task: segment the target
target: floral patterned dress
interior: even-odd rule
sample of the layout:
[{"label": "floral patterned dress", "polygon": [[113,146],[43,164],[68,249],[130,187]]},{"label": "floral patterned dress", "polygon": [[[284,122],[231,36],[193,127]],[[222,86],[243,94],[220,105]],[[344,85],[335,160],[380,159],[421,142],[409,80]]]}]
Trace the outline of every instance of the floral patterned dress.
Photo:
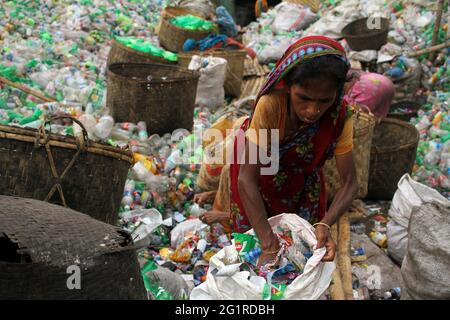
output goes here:
[{"label": "floral patterned dress", "polygon": [[[274,175],[261,175],[259,181],[259,188],[269,217],[283,213],[297,213],[301,217],[313,223],[321,220],[325,214],[327,201],[324,177],[322,170],[325,161],[333,157],[337,140],[343,129],[347,115],[347,106],[343,101],[341,104],[332,106],[316,123],[308,125],[302,125],[296,133],[287,136],[280,142],[279,157],[279,171]],[[235,232],[245,232],[251,228],[250,224],[240,198],[238,190],[238,181],[240,165],[237,163],[238,155],[237,141],[243,138],[238,135],[244,135],[250,124],[250,119],[246,120],[240,128],[235,140],[234,151],[234,163],[230,165],[230,204],[231,214]]]}]

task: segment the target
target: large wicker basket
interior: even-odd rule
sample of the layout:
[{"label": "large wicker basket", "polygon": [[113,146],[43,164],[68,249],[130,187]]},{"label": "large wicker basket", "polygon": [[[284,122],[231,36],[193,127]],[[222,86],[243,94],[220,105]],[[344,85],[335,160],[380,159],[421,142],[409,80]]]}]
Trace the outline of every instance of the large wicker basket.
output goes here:
[{"label": "large wicker basket", "polygon": [[169,19],[161,18],[161,27],[159,31],[159,36],[160,44],[165,48],[170,51],[175,52],[179,52],[183,51],[183,45],[187,39],[193,39],[197,41],[202,39],[213,33],[212,31],[208,31],[190,30],[179,27],[172,24]]},{"label": "large wicker basket", "polygon": [[96,219],[112,224],[117,224],[118,213],[129,168],[133,160],[131,152],[109,146],[88,141],[86,131],[82,139],[78,140],[73,137],[49,134],[42,130],[30,129],[8,126],[0,126],[0,194],[30,198],[58,203],[87,214]]},{"label": "large wicker basket", "polygon": [[132,242],[131,236],[119,228],[97,221],[82,213],[63,207],[32,199],[4,196],[0,196],[0,299],[146,299],[146,293],[140,271],[136,250]]},{"label": "large wicker basket", "polygon": [[[366,113],[359,111],[353,115],[354,131],[353,144],[353,156],[355,163],[358,185],[357,198],[363,198],[367,195],[368,189],[370,154],[372,140],[375,123],[375,117],[370,113]],[[341,186],[340,177],[336,167],[336,162],[334,158],[325,163],[324,170],[328,199],[330,202],[332,200]]]},{"label": "large wicker basket", "polygon": [[246,50],[212,50],[214,51],[198,52],[199,51],[191,52],[181,52],[178,54],[179,60],[179,65],[186,68],[188,67],[193,55],[209,56],[210,55],[216,57],[224,58],[227,62],[227,69],[225,83],[224,82],[225,93],[230,96],[235,97],[239,97],[241,92],[241,85],[243,80],[244,74],[244,69],[246,54]]},{"label": "large wicker basket", "polygon": [[158,57],[148,53],[138,51],[122,44],[114,39],[113,39],[111,43],[111,49],[109,53],[107,64],[108,66],[114,63],[152,63],[173,64],[177,63],[165,59],[161,57]]},{"label": "large wicker basket", "polygon": [[145,121],[149,132],[161,134],[170,133],[179,128],[192,129],[197,85],[199,77],[197,72],[186,70],[176,66],[156,64],[113,64],[108,67],[107,78],[107,105],[110,109],[115,120],[119,122],[132,122]]},{"label": "large wicker basket", "polygon": [[197,12],[195,12],[191,11],[185,8],[179,7],[168,6],[162,10],[159,22],[155,29],[155,33],[159,35],[160,29],[161,31],[162,20],[166,19],[167,20],[168,20],[174,17],[182,15],[188,15],[188,14],[200,17],[201,18],[207,18]]},{"label": "large wicker basket", "polygon": [[368,18],[363,18],[352,22],[342,29],[342,34],[351,49],[356,51],[369,50],[379,50],[387,41],[387,37],[389,29],[389,20],[384,18],[379,18],[381,22],[381,29],[368,29]]},{"label": "large wicker basket", "polygon": [[168,20],[174,17],[184,15],[192,15],[197,16],[203,19],[206,19],[207,17],[203,15],[199,12],[193,11],[186,8],[181,7],[167,6],[161,13],[161,18],[167,19]]},{"label": "large wicker basket", "polygon": [[397,188],[398,181],[406,173],[411,173],[415,162],[417,149],[419,140],[419,133],[413,125],[401,120],[385,118],[375,127],[371,150],[370,166],[368,199],[379,200],[391,200]]}]

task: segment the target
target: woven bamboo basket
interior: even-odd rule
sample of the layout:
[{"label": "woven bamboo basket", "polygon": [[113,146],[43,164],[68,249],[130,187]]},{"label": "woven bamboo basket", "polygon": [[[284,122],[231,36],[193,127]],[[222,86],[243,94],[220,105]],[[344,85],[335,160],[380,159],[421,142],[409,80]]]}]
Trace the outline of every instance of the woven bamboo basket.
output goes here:
[{"label": "woven bamboo basket", "polygon": [[196,12],[191,11],[185,8],[169,6],[162,10],[159,22],[155,29],[155,33],[159,35],[159,33],[161,29],[162,20],[164,19],[169,20],[174,17],[182,15],[188,15],[188,14],[200,17],[201,18],[205,19],[206,17]]},{"label": "woven bamboo basket", "polygon": [[179,128],[192,129],[197,85],[199,77],[197,72],[186,70],[176,66],[156,64],[113,64],[108,67],[107,76],[107,105],[110,109],[115,120],[119,122],[132,122],[145,121],[149,132],[161,134],[170,133]]},{"label": "woven bamboo basket", "polygon": [[[4,196],[0,196],[0,299],[146,299],[146,293],[140,271],[137,254],[130,235],[121,229],[93,219],[86,215],[74,210],[32,199]],[[79,280],[80,288],[68,286],[77,286],[77,275]]]},{"label": "woven bamboo basket", "polygon": [[415,162],[417,149],[419,140],[419,133],[413,125],[401,120],[386,118],[375,126],[371,150],[369,178],[369,185],[367,198],[375,200],[391,200],[397,188],[398,181],[406,173],[411,174],[413,166]]},{"label": "woven bamboo basket", "polygon": [[170,51],[175,52],[179,52],[183,51],[183,45],[187,39],[193,39],[197,41],[202,39],[213,33],[213,31],[206,31],[190,30],[178,27],[169,22],[170,19],[161,18],[161,27],[159,31],[159,36],[160,44],[165,48]]},{"label": "woven bamboo basket", "polygon": [[[375,123],[375,117],[370,113],[365,113],[360,110],[353,115],[354,132],[353,139],[353,156],[355,164],[358,184],[357,198],[362,198],[366,197],[368,190],[370,155],[371,146]],[[331,202],[332,200],[341,186],[340,177],[336,167],[336,162],[334,158],[325,163],[324,169],[328,199]]]},{"label": "woven bamboo basket", "polygon": [[141,52],[126,46],[117,41],[114,38],[111,43],[111,49],[109,53],[107,64],[108,66],[114,63],[150,63],[173,64],[177,63],[165,59],[161,57],[158,57],[148,53]]},{"label": "woven bamboo basket", "polygon": [[387,36],[389,31],[389,27],[390,21],[385,18],[380,18],[381,24],[381,29],[368,29],[368,18],[363,18],[352,22],[342,29],[342,34],[351,49],[356,51],[369,50],[379,50],[387,41]]},{"label": "woven bamboo basket", "polygon": [[[129,168],[133,160],[131,152],[109,146],[88,141],[86,132],[83,127],[83,139],[46,133],[42,127],[40,130],[7,126],[0,126],[0,194],[48,201],[66,206],[89,215],[94,218],[112,224],[117,224],[118,213]],[[77,120],[71,119],[78,123],[82,126]]]},{"label": "woven bamboo basket", "polygon": [[246,50],[212,50],[214,51],[198,52],[200,51],[188,52],[181,52],[178,54],[180,66],[186,68],[188,67],[193,55],[210,56],[218,57],[223,58],[227,61],[227,68],[226,77],[224,85],[225,93],[230,96],[235,97],[239,97],[241,92],[241,87],[244,75],[244,69],[246,54]]},{"label": "woven bamboo basket", "polygon": [[161,18],[169,20],[170,19],[177,16],[186,15],[192,15],[197,16],[203,19],[204,19],[208,18],[199,12],[187,9],[187,8],[180,7],[168,6],[161,12]]}]

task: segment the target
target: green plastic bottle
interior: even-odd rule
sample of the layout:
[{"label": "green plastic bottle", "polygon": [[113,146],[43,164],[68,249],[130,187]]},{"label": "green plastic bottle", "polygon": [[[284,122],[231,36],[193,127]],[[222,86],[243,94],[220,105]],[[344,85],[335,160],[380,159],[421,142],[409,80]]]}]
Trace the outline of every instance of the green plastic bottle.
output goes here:
[{"label": "green plastic bottle", "polygon": [[174,18],[170,21],[173,25],[178,26],[178,27],[190,30],[209,31],[210,31],[214,28],[214,24],[212,22],[204,20],[204,19],[191,15],[181,15],[183,16],[178,16]]},{"label": "green plastic bottle", "polygon": [[28,117],[26,117],[19,121],[20,126],[21,125],[24,125],[32,122],[38,120],[41,115],[42,115],[42,111],[40,109],[36,109],[32,115]]}]

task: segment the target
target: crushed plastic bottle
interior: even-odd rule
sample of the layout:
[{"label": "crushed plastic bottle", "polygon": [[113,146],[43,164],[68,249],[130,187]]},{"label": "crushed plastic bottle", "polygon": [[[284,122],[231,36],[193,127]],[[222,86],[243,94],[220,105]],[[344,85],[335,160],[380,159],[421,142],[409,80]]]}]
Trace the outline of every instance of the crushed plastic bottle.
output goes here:
[{"label": "crushed plastic bottle", "polygon": [[104,115],[99,119],[97,124],[95,125],[94,132],[95,136],[102,140],[103,140],[109,137],[111,133],[114,126],[114,120],[111,116],[107,115]]}]

